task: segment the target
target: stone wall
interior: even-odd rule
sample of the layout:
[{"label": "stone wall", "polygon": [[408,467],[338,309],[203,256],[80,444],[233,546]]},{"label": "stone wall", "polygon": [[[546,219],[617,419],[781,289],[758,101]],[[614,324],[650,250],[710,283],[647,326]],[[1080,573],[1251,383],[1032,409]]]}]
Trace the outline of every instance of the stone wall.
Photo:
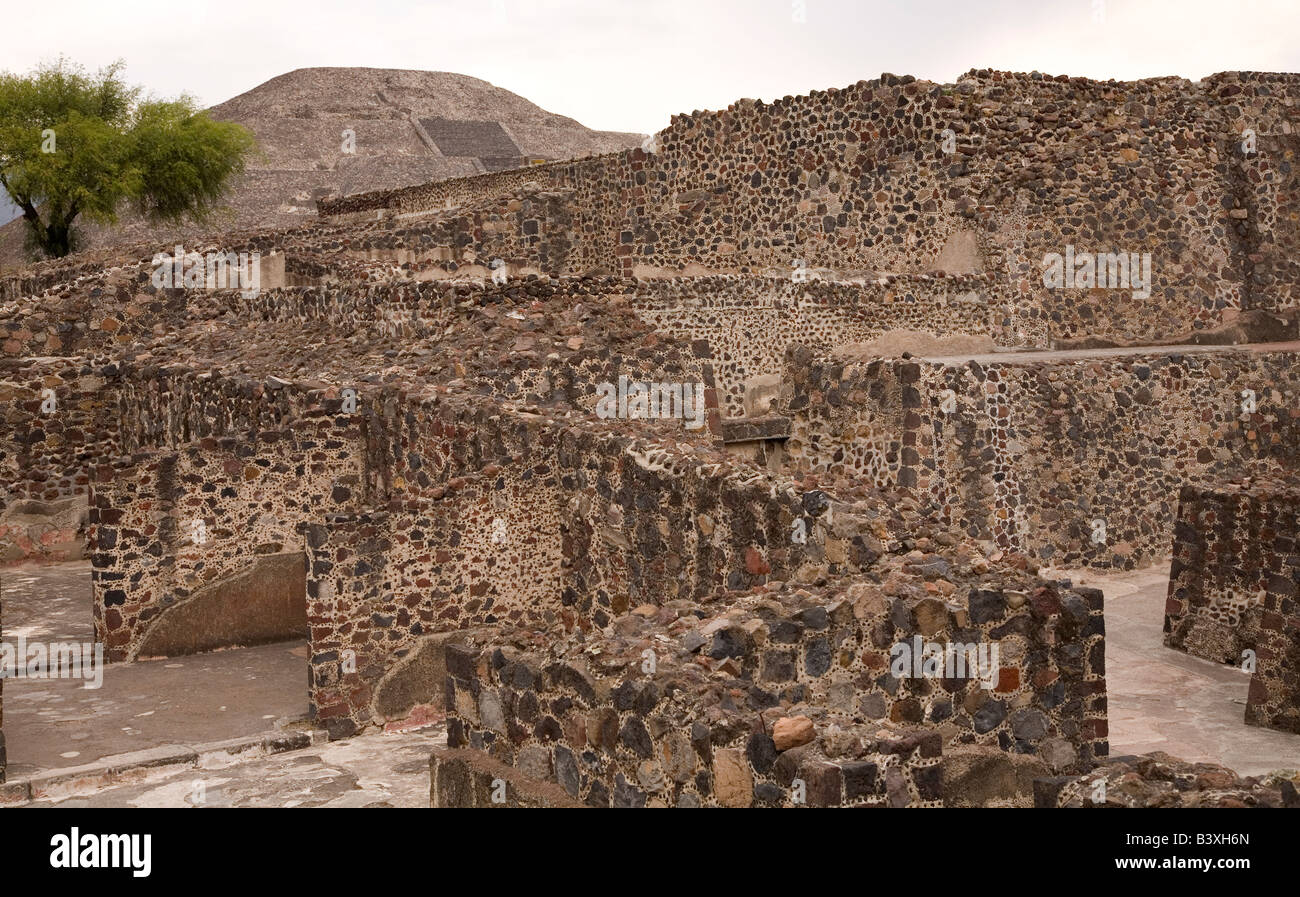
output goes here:
[{"label": "stone wall", "polygon": [[14,500],[28,498],[47,502],[88,493],[91,468],[111,463],[120,450],[120,422],[114,411],[118,400],[119,378],[116,369],[73,356],[0,361],[0,483],[0,512]]},{"label": "stone wall", "polygon": [[[511,190],[569,191],[569,197],[533,222],[538,245],[564,237],[565,251],[548,257],[542,270],[581,272],[601,267],[627,275],[648,271],[788,271],[795,260],[830,270],[917,273],[938,270],[996,275],[1018,296],[1006,327],[1024,345],[1088,335],[1142,341],[1223,323],[1226,311],[1291,302],[1284,285],[1298,231],[1290,213],[1296,196],[1290,160],[1300,83],[1294,75],[1227,72],[1193,83],[1171,77],[1125,82],[973,71],[951,86],[894,76],[768,103],[744,99],[724,110],[675,116],[650,155],[641,150],[344,200],[321,208],[323,215],[355,208],[438,209],[455,202],[488,204]],[[1084,252],[1150,253],[1155,284],[1148,297],[1122,290],[1083,287],[1055,290],[1042,286],[1044,253],[1065,253],[1067,245]],[[1259,136],[1256,153],[1242,153],[1247,128]]]},{"label": "stone wall", "polygon": [[[353,514],[329,514],[305,527],[311,558],[307,585],[312,647],[312,705],[317,716],[337,737],[368,725],[392,723],[426,702],[429,696],[404,681],[422,668],[418,656],[442,652],[446,633],[486,625],[525,625],[568,632],[602,627],[629,607],[756,583],[826,559],[827,533],[817,520],[830,503],[821,493],[799,493],[791,485],[732,468],[721,454],[693,458],[692,450],[549,422],[539,416],[455,403],[413,402],[405,415],[366,417],[367,441],[384,443],[378,489],[387,498],[385,510]],[[794,544],[790,532],[796,518],[806,519],[807,537]],[[857,556],[846,550],[831,569],[856,569]],[[379,698],[401,692],[419,699],[412,703]]]},{"label": "stone wall", "polygon": [[488,199],[528,187],[549,183],[552,164],[467,177],[452,178],[421,185],[360,194],[317,202],[319,214],[337,221],[366,220],[381,216],[398,216],[427,212],[437,209],[452,209],[482,199]]},{"label": "stone wall", "polygon": [[796,469],[864,477],[910,489],[936,503],[949,521],[972,538],[988,540],[1060,566],[1134,566],[1166,554],[1180,486],[1228,474],[1293,469],[1297,461],[1294,435],[1300,386],[1293,352],[1224,350],[1104,355],[1077,354],[1051,358],[989,356],[969,361],[877,361],[856,365],[825,361],[813,363],[805,351],[791,351],[785,408],[795,419],[786,450]]},{"label": "stone wall", "polygon": [[1241,170],[1246,214],[1236,225],[1244,228],[1247,250],[1242,266],[1248,280],[1252,307],[1271,309],[1295,308],[1300,302],[1300,230],[1294,222],[1300,221],[1300,170],[1295,163],[1300,154],[1300,133],[1274,133],[1257,136],[1257,151],[1245,157]]},{"label": "stone wall", "polygon": [[[524,189],[476,201],[472,205],[409,222],[381,222],[349,237],[343,258],[370,263],[385,263],[413,280],[435,280],[450,277],[490,277],[492,265],[500,259],[511,276],[545,273],[555,275],[594,273],[594,267],[570,256],[574,236],[572,191],[565,189]],[[604,274],[617,272],[616,266],[604,265]]]},{"label": "stone wall", "polygon": [[1300,582],[1300,492],[1292,478],[1284,481],[1267,479],[1185,487],[1181,492],[1164,626],[1167,646],[1218,662],[1244,665],[1252,673],[1245,711],[1246,723],[1300,733]]},{"label": "stone wall", "polygon": [[758,475],[751,468],[735,467],[716,458],[696,459],[650,445],[572,431],[561,441],[560,470],[567,497],[565,520],[566,602],[585,628],[603,628],[611,618],[641,604],[656,604],[679,598],[701,599],[720,588],[743,588],[775,578],[787,578],[807,564],[826,564],[829,571],[841,572],[864,565],[864,558],[833,539],[823,518],[831,504],[828,496],[817,490],[803,490],[789,480]]},{"label": "stone wall", "polygon": [[[260,557],[304,551],[299,525],[354,508],[365,495],[360,432],[348,419],[319,418],[285,431],[264,430],[247,439],[207,438],[174,451],[165,450],[136,456],[132,471],[115,471],[94,484],[90,512],[95,629],[110,661],[132,660],[150,653],[150,644],[173,617],[213,614],[219,619],[225,611],[212,605],[233,600],[212,588],[248,569]],[[274,640],[285,632],[256,634],[257,618],[266,608],[231,607],[224,610],[248,615],[247,630],[231,637],[242,640]],[[218,646],[206,638],[196,639],[190,650],[209,650]]]},{"label": "stone wall", "polygon": [[557,786],[534,780],[480,752],[464,750],[439,750],[432,753],[430,760],[430,806],[437,808],[486,808],[509,807],[547,808],[586,808]]},{"label": "stone wall", "polygon": [[307,586],[311,649],[310,700],[313,713],[334,738],[349,735],[366,725],[382,725],[427,711],[441,694],[441,682],[429,675],[428,666],[443,653],[446,633],[479,625],[529,624],[540,627],[557,625],[562,611],[561,504],[552,475],[518,476],[523,470],[497,471],[452,479],[438,499],[402,501],[389,511],[330,517],[306,527],[311,560]]},{"label": "stone wall", "polygon": [[794,283],[788,278],[711,277],[637,281],[628,298],[637,314],[657,329],[685,340],[706,341],[726,416],[737,417],[744,415],[745,381],[754,376],[782,374],[787,346],[798,343],[823,353],[848,343],[869,341],[890,330],[913,330],[940,336],[991,336],[1006,312],[998,309],[997,285],[986,277],[902,276],[864,283],[807,281]]},{"label": "stone wall", "polygon": [[1300,734],[1300,602],[1296,601],[1300,579],[1294,563],[1296,546],[1295,514],[1300,501],[1293,489],[1283,499],[1271,498],[1270,501],[1282,501],[1291,519],[1291,527],[1276,534],[1275,551],[1290,550],[1282,575],[1271,576],[1260,605],[1256,669],[1252,675],[1246,703],[1245,721],[1249,724]]},{"label": "stone wall", "polygon": [[1246,663],[1245,651],[1257,649],[1262,600],[1276,577],[1278,586],[1285,583],[1286,563],[1292,549],[1286,538],[1294,536],[1294,512],[1282,502],[1272,501],[1263,487],[1226,483],[1186,485],[1181,489],[1174,531],[1172,564],[1164,621],[1164,643],[1169,647],[1221,663],[1238,665]]},{"label": "stone wall", "polygon": [[[589,806],[936,806],[943,797],[942,755],[945,744],[977,744],[1040,757],[1057,769],[1086,769],[1107,751],[1101,594],[1095,591],[1069,592],[1041,583],[1021,591],[988,585],[944,600],[925,596],[919,567],[904,578],[839,583],[824,589],[777,584],[742,597],[736,592],[709,606],[683,600],[639,608],[614,620],[604,636],[560,642],[517,630],[475,637],[447,650],[449,746],[482,752],[540,782],[553,782]],[[895,645],[914,639],[1001,646],[991,690],[969,674],[898,677],[890,662]]]}]

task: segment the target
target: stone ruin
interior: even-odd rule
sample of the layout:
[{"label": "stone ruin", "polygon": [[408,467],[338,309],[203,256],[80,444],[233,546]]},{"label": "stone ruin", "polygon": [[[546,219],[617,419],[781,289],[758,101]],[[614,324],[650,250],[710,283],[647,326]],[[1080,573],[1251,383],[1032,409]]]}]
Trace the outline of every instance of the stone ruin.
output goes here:
[{"label": "stone ruin", "polygon": [[[1296,603],[1297,332],[1300,76],[1242,72],[1128,83],[974,70],[950,86],[888,75],[847,88],[675,117],[652,147],[320,202],[318,221],[296,229],[222,234],[192,251],[261,253],[265,274],[260,290],[155,287],[157,245],[125,246],[114,260],[44,262],[0,281],[1,558],[91,560],[95,635],[114,664],[305,636],[311,720],[333,740],[414,721],[446,720],[449,747],[430,760],[432,806],[1091,806],[1098,780],[1113,780],[1108,805],[1297,805],[1294,782],[1156,756],[1109,756],[1103,592],[1041,574],[1043,566],[1126,570],[1172,558],[1166,645],[1224,663],[1257,656],[1244,722],[1300,733],[1300,616]],[[1065,287],[1047,283],[1043,259],[1056,252],[1081,262]]]}]

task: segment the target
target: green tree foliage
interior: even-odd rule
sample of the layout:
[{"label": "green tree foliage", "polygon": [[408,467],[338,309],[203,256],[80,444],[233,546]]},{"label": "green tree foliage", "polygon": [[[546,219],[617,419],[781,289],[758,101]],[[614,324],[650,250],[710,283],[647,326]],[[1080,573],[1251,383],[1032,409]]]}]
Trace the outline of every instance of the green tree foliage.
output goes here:
[{"label": "green tree foliage", "polygon": [[120,77],[121,61],[93,75],[61,59],[24,76],[0,72],[0,184],[22,211],[27,227],[27,244],[33,254],[60,258],[76,249],[78,238],[75,222],[80,218],[110,225],[125,206],[155,222],[205,221],[213,214],[232,179],[242,173],[255,144],[251,132],[237,124],[212,120],[188,95],[172,100],[140,99],[140,88],[129,87]]}]

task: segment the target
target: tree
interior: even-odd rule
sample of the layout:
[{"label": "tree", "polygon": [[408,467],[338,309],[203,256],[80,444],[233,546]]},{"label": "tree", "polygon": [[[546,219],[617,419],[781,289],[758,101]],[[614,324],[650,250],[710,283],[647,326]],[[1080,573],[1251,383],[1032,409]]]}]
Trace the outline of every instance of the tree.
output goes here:
[{"label": "tree", "polygon": [[28,76],[0,73],[0,184],[21,210],[27,227],[27,245],[32,254],[60,258],[78,247],[77,218],[113,224],[121,208],[128,207],[155,223],[202,222],[210,217],[233,178],[242,173],[255,144],[252,133],[239,124],[214,121],[186,94],[174,100],[140,99],[140,88],[127,86],[120,76],[120,61],[92,76],[63,59],[41,66]]}]

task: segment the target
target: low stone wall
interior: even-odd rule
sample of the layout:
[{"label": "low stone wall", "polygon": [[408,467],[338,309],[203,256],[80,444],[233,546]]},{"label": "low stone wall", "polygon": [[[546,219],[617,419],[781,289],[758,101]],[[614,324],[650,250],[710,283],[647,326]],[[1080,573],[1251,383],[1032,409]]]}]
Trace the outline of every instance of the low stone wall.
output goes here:
[{"label": "low stone wall", "polygon": [[541,186],[550,182],[553,165],[539,165],[524,168],[467,177],[447,179],[426,184],[360,194],[316,202],[320,217],[341,221],[376,217],[374,213],[398,215],[453,208],[479,200],[488,199],[531,186]]},{"label": "low stone wall", "polygon": [[[704,606],[686,600],[640,607],[611,621],[611,634],[557,644],[553,636],[518,630],[476,637],[447,651],[449,746],[484,752],[536,780],[557,783],[572,797],[593,806],[938,805],[944,786],[940,760],[945,743],[987,745],[1018,753],[1037,754],[1054,769],[1085,769],[1107,752],[1102,595],[1094,590],[1066,591],[1041,582],[1025,591],[988,586],[942,600],[927,596],[926,577],[949,582],[931,570],[904,568],[882,584],[845,581],[825,589],[780,585]],[[920,673],[908,662],[901,676],[893,665],[897,645],[916,642],[1000,645],[989,689],[972,671],[942,670]]]},{"label": "low stone wall", "polygon": [[[688,450],[550,423],[535,415],[431,402],[416,404],[392,432],[369,429],[370,439],[389,442],[394,463],[386,483],[388,509],[352,515],[330,514],[304,527],[312,558],[307,586],[312,648],[312,707],[336,738],[427,711],[428,689],[406,683],[426,662],[414,658],[441,654],[447,633],[483,625],[525,625],[565,632],[602,628],[630,606],[766,581],[768,574],[792,572],[809,560],[825,560],[827,535],[816,519],[830,503],[820,493],[803,495],[781,482],[774,502],[769,479],[732,468],[720,454],[701,461]],[[803,542],[790,542],[795,517],[807,521]],[[380,693],[407,697],[381,700]]]},{"label": "low stone wall", "polygon": [[1181,489],[1174,530],[1172,563],[1164,621],[1164,645],[1217,662],[1238,665],[1246,662],[1245,651],[1257,649],[1262,601],[1271,584],[1288,584],[1286,563],[1295,546],[1294,508],[1274,498],[1268,486],[1224,483],[1215,485],[1187,485]]},{"label": "low stone wall", "polygon": [[385,264],[410,280],[435,280],[450,277],[489,277],[498,261],[506,266],[504,272],[514,277],[530,274],[581,275],[603,269],[604,273],[630,275],[634,272],[615,265],[582,264],[582,259],[573,257],[575,224],[571,189],[539,189],[529,186],[518,190],[482,198],[450,211],[416,215],[413,221],[386,221],[368,226],[351,235],[342,254],[348,259],[373,264]]},{"label": "low stone wall", "polygon": [[800,490],[787,480],[775,480],[713,458],[699,460],[644,443],[571,430],[560,443],[560,468],[567,498],[565,515],[566,601],[583,626],[605,627],[610,618],[640,604],[658,604],[678,598],[701,598],[721,588],[742,588],[792,576],[807,563],[840,573],[871,561],[830,536],[824,517],[831,499],[818,490]]},{"label": "low stone wall", "polygon": [[737,721],[735,713],[721,710],[721,719],[707,720],[700,706],[688,708],[702,717],[691,721],[673,699],[680,686],[669,678],[662,690],[653,683],[598,677],[563,663],[541,666],[541,659],[488,652],[476,656],[461,646],[448,651],[449,746],[483,752],[533,783],[558,785],[569,797],[591,807],[910,806],[937,806],[942,797],[941,738],[937,732],[900,732],[894,737],[881,737],[863,727],[842,732],[845,742],[853,741],[851,756],[829,757],[817,747],[778,751],[772,736]]},{"label": "low stone wall", "polygon": [[[1257,665],[1251,679],[1246,704],[1245,721],[1249,724],[1300,734],[1300,603],[1296,600],[1300,585],[1300,576],[1294,564],[1288,564],[1285,575],[1271,577],[1260,606]],[[1300,502],[1300,496],[1293,492],[1284,499],[1293,521]],[[1295,558],[1295,532],[1293,528],[1277,545],[1290,544]]]},{"label": "low stone wall", "polygon": [[[321,417],[286,431],[263,431],[245,439],[206,439],[177,450],[138,455],[133,471],[114,471],[94,484],[90,514],[95,628],[109,661],[134,660],[162,644],[176,644],[162,633],[168,618],[212,613],[224,620],[220,604],[232,599],[224,592],[214,593],[211,588],[247,570],[259,558],[304,550],[298,524],[354,508],[364,492],[359,434],[347,417],[336,421]],[[262,640],[284,633],[261,633],[258,614],[276,617],[266,608],[253,612],[249,614],[247,634],[231,623],[233,645],[243,638]],[[198,638],[191,650],[220,647]],[[236,613],[247,599],[235,599],[229,610]]]},{"label": "low stone wall", "polygon": [[1132,567],[1166,555],[1180,486],[1235,474],[1295,469],[1300,382],[1293,351],[1156,351],[1111,356],[1082,354],[1038,360],[1027,354],[1013,359],[877,361],[856,365],[812,360],[805,351],[791,351],[782,410],[795,418],[786,452],[797,469],[866,478],[908,488],[938,504],[946,520],[973,538],[988,540],[1060,566]]},{"label": "low stone wall", "polygon": [[437,500],[404,500],[388,511],[345,516],[332,514],[304,527],[311,558],[307,587],[311,650],[310,701],[313,714],[335,738],[349,735],[368,725],[383,725],[439,709],[442,682],[429,674],[430,665],[439,666],[448,633],[480,625],[556,626],[562,613],[562,506],[553,478],[533,468],[534,476],[519,478],[520,471],[499,469],[450,481]]}]

